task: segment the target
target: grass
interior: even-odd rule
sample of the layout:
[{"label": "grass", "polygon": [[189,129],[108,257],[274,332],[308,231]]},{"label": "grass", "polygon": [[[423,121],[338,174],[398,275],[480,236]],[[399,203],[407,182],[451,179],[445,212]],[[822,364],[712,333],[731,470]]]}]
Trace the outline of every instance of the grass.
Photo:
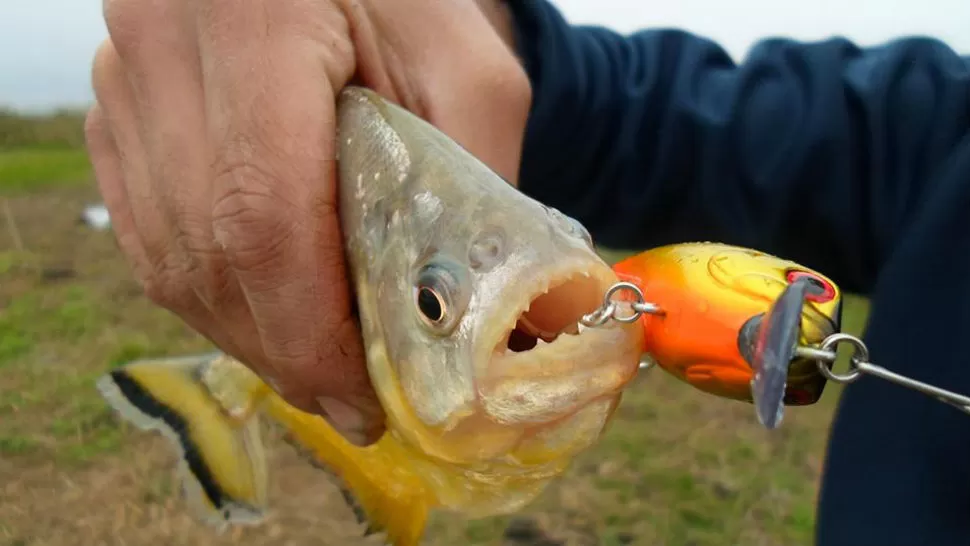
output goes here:
[{"label": "grass", "polygon": [[46,187],[78,184],[89,181],[91,168],[85,151],[83,130],[84,112],[60,111],[44,115],[25,115],[0,109],[0,196],[17,194]]},{"label": "grass", "polygon": [[[151,305],[135,287],[109,233],[92,231],[75,223],[78,209],[98,197],[90,185],[69,182],[68,168],[55,169],[60,152],[49,151],[16,161],[48,166],[45,174],[12,177],[9,173],[42,172],[28,168],[0,170],[0,188],[20,190],[11,200],[26,250],[16,252],[0,232],[0,544],[206,544],[361,544],[350,538],[360,532],[328,479],[282,448],[274,451],[271,500],[278,517],[265,527],[215,536],[188,517],[170,473],[171,461],[157,437],[128,430],[112,417],[92,386],[95,378],[111,367],[138,357],[208,350],[209,345],[170,314]],[[781,429],[770,432],[759,427],[750,405],[710,397],[654,369],[629,388],[610,429],[598,446],[579,457],[567,475],[518,516],[462,522],[443,515],[434,516],[427,542],[433,546],[502,544],[502,534],[513,520],[530,521],[567,544],[791,545],[811,543],[815,500],[828,426],[841,389],[831,384],[817,406],[788,409]],[[868,311],[864,300],[850,297],[845,310],[845,330],[860,333]]]},{"label": "grass", "polygon": [[[3,292],[5,303],[0,310],[0,403],[0,455],[37,455],[44,451],[52,451],[56,462],[66,464],[86,462],[102,453],[117,450],[121,436],[119,428],[92,387],[95,377],[112,365],[138,357],[162,352],[162,347],[153,345],[151,338],[124,325],[125,314],[118,312],[104,301],[112,296],[95,287],[73,282],[52,283],[40,280],[32,286],[23,282],[15,293]],[[32,267],[23,267],[19,273],[37,277],[42,271]],[[155,311],[142,303],[143,311],[150,315]]]},{"label": "grass", "polygon": [[91,166],[85,150],[68,148],[58,149],[30,148],[20,148],[11,150],[0,150],[0,195],[10,195],[49,186],[68,185],[75,185],[90,179]]}]

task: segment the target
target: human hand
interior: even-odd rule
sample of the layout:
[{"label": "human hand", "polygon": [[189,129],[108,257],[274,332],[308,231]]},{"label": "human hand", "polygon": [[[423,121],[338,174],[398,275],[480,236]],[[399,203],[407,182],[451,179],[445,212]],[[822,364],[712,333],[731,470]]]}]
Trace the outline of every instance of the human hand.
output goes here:
[{"label": "human hand", "polygon": [[169,0],[104,0],[104,13],[110,37],[97,51],[92,77],[97,103],[89,113],[86,128],[90,157],[120,246],[150,300],[171,311],[226,352],[246,363],[294,406],[326,416],[352,443],[369,444],[383,432],[383,414],[368,379],[359,331],[353,311],[335,202],[335,96],[349,82],[367,86],[432,122],[514,184],[530,97],[529,84],[521,67],[473,0],[430,2],[419,0]]}]

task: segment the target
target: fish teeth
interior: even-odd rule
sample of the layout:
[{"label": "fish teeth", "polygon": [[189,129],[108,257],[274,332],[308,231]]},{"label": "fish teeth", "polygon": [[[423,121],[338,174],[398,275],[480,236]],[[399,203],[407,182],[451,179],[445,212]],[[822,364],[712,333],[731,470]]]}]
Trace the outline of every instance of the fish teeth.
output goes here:
[{"label": "fish teeth", "polygon": [[523,316],[518,320],[528,329],[528,333],[537,337],[538,338],[555,338],[558,334],[553,332],[549,332],[539,328],[525,317]]}]

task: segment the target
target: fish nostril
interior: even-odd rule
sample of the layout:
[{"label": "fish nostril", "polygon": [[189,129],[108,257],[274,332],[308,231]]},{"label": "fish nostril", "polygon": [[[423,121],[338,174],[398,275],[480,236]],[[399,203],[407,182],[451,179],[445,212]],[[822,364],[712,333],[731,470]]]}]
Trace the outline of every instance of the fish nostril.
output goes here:
[{"label": "fish nostril", "polygon": [[470,247],[468,256],[471,267],[480,271],[487,271],[502,261],[505,253],[505,239],[503,231],[492,229],[481,234],[473,241]]}]

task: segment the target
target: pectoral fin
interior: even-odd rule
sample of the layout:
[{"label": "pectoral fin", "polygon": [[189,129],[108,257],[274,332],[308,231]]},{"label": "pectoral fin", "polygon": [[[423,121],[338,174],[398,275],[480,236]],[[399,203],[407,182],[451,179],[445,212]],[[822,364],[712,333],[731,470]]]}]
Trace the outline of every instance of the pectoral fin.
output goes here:
[{"label": "pectoral fin", "polygon": [[345,499],[354,510],[359,522],[368,526],[364,534],[385,533],[387,544],[394,546],[419,546],[425,530],[429,511],[435,503],[435,497],[420,474],[416,471],[414,455],[388,432],[376,444],[362,448],[349,443],[341,436],[321,417],[303,412],[287,404],[277,397],[270,397],[264,407],[268,415],[288,431],[288,441],[297,447],[318,466],[333,474]]}]

